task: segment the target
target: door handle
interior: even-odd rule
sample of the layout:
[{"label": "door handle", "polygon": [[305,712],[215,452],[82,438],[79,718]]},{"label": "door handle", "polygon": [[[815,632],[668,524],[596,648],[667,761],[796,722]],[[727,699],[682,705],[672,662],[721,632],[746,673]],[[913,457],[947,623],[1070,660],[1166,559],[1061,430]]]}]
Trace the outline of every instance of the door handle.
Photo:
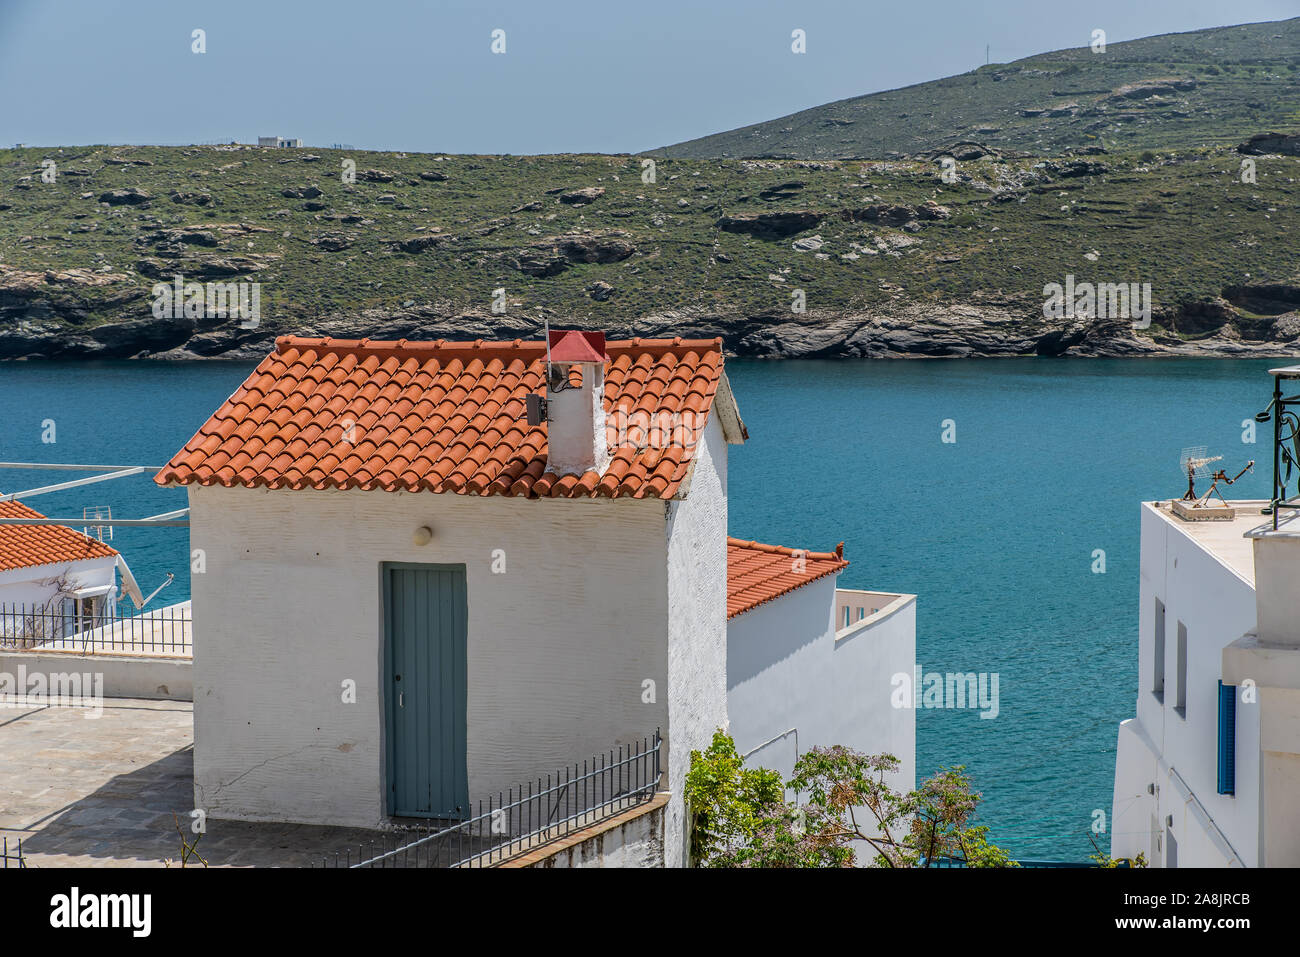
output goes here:
[{"label": "door handle", "polygon": [[404,693],[399,692],[399,708],[404,706]]}]

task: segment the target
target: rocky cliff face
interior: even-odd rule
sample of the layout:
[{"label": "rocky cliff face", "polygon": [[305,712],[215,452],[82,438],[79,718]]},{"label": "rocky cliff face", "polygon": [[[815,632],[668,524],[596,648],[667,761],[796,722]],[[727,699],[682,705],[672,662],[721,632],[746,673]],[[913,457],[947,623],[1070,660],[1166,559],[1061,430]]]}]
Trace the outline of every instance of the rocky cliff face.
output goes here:
[{"label": "rocky cliff face", "polygon": [[[917,302],[900,295],[878,308],[756,314],[720,310],[678,309],[603,325],[610,337],[722,337],[730,355],[765,358],[959,358],[1039,355],[1107,357],[1163,356],[1264,357],[1293,355],[1300,350],[1300,285],[1231,286],[1220,296],[1153,313],[1151,327],[1139,330],[1127,319],[1044,318],[1041,302],[976,300],[958,303]],[[126,282],[126,276],[78,271],[36,273],[0,267],[0,359],[74,358],[257,359],[272,349],[276,335],[288,333],[345,338],[424,339],[541,337],[541,315],[515,315],[421,307],[336,314],[287,327],[267,323],[248,328],[230,317],[154,318],[146,289]],[[82,297],[93,291],[101,306],[107,296],[135,319],[86,326]],[[563,316],[551,316],[553,326],[573,324]]]}]

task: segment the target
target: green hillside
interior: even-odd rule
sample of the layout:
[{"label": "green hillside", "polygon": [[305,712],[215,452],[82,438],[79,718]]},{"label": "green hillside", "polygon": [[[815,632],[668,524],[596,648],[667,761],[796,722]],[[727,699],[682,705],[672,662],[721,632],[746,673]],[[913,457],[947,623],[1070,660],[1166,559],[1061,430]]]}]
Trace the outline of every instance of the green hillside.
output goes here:
[{"label": "green hillside", "polygon": [[729,157],[802,158],[893,158],[927,152],[962,140],[1044,156],[1091,144],[1125,152],[1236,143],[1252,133],[1273,129],[1296,130],[1300,125],[1300,22],[1299,18],[1158,36],[1107,45],[1104,52],[1094,53],[1083,36],[1079,47],[1039,55],[909,87],[842,100],[769,121],[665,147],[660,155],[687,158]]},{"label": "green hillside", "polygon": [[[1242,157],[1228,148],[1035,160],[985,158],[960,163],[956,183],[944,183],[934,162],[660,161],[653,184],[642,182],[642,159],[634,156],[489,157],[212,147],[98,147],[0,151],[0,357],[157,354],[254,355],[278,332],[412,337],[531,335],[543,319],[630,334],[725,335],[730,348],[746,354],[956,354],[1052,351],[1067,332],[1042,320],[1043,285],[1071,275],[1097,282],[1152,282],[1157,324],[1140,339],[1174,344],[1219,337],[1266,344],[1279,336],[1274,320],[1300,307],[1300,158],[1257,156],[1255,184],[1241,182]],[[189,279],[260,282],[263,319],[253,330],[218,316],[154,318],[150,288],[178,273]],[[935,317],[965,326],[939,335],[916,331]],[[58,163],[55,183],[40,181],[44,159]],[[356,162],[357,183],[341,183],[342,163]],[[794,290],[803,290],[807,311],[793,312]],[[497,289],[503,289],[504,315],[491,311]]]}]

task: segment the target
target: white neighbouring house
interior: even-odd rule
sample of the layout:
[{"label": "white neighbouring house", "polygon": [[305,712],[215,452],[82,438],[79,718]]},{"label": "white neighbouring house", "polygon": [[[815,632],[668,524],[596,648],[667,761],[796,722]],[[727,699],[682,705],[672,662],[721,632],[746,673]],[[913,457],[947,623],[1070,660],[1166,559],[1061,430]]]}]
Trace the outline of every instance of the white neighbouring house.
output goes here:
[{"label": "white neighbouring house", "polygon": [[841,545],[833,552],[820,553],[733,539],[728,540],[727,703],[731,734],[739,752],[755,764],[790,775],[797,757],[814,746],[844,745],[869,754],[892,753],[901,763],[887,783],[904,794],[915,787],[915,709],[894,706],[894,675],[912,675],[915,665],[915,595],[841,589],[837,580],[848,564]]},{"label": "white neighbouring house", "polygon": [[[117,592],[116,570],[121,558],[116,550],[99,540],[62,525],[0,525],[0,620],[0,631],[14,631],[18,623],[14,619],[32,611],[49,616],[48,622],[54,622],[56,615],[71,631],[78,620],[91,621],[114,612]],[[46,516],[18,501],[1,501],[0,518],[38,520]]]},{"label": "white neighbouring house", "polygon": [[1155,867],[1300,866],[1300,520],[1284,516],[1275,532],[1262,501],[1232,501],[1229,520],[1189,521],[1174,513],[1170,502],[1144,502],[1141,510],[1139,681],[1136,715],[1120,724],[1111,820],[1111,855],[1130,859],[1142,852]]}]

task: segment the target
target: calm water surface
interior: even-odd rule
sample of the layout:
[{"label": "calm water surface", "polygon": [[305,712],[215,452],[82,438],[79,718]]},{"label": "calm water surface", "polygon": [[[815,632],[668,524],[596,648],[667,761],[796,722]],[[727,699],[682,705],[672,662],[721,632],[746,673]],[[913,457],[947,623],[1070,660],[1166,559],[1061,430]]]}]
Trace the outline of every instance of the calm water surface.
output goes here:
[{"label": "calm water surface", "polygon": [[[1110,809],[1116,724],[1131,714],[1136,698],[1138,502],[1181,494],[1178,456],[1184,447],[1207,445],[1232,475],[1250,458],[1269,459],[1265,433],[1257,445],[1243,444],[1243,423],[1268,402],[1270,361],[1179,360],[1024,360],[928,362],[731,361],[727,369],[752,439],[729,458],[731,534],[821,551],[843,540],[852,563],[840,580],[844,586],[918,593],[918,658],[926,671],[999,673],[1000,714],[982,721],[977,710],[918,711],[918,772],[965,763],[985,798],[982,815],[996,841],[1023,857],[1083,859],[1094,808]],[[180,363],[0,364],[0,460],[161,465],[244,379],[252,363]],[[141,517],[185,506],[184,491],[161,489],[143,476],[41,496],[31,503],[52,516],[80,515],[82,505],[111,505],[117,517]],[[178,578],[156,600],[169,603],[189,597],[186,529],[121,529],[114,536],[147,594],[172,571]],[[68,473],[0,471],[0,490],[8,492],[68,479]],[[1268,471],[1259,467],[1231,489],[1230,497],[1265,497]],[[54,420],[56,443],[41,442],[43,421]],[[941,442],[944,420],[955,423],[956,443]],[[1093,573],[1096,549],[1104,550],[1105,573]]]}]

